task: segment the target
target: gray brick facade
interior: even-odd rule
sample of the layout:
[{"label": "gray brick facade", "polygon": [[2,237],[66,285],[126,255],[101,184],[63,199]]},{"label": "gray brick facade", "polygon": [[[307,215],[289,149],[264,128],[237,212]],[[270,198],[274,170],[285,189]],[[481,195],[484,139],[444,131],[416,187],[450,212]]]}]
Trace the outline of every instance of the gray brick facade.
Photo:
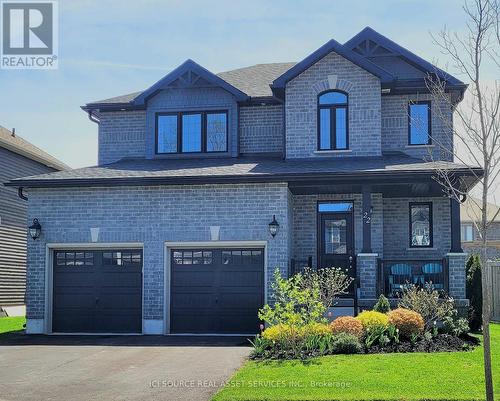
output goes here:
[{"label": "gray brick facade", "polygon": [[119,112],[104,112],[99,114],[98,151],[98,164],[102,165],[114,162],[125,157],[145,157],[145,146],[147,134],[146,127],[146,111],[121,111]]},{"label": "gray brick facade", "polygon": [[288,158],[317,157],[317,97],[321,92],[331,89],[341,89],[349,94],[349,152],[340,152],[337,156],[372,156],[381,154],[381,91],[380,80],[363,69],[333,52],[287,83],[285,96],[286,112],[286,154]]},{"label": "gray brick facade", "polygon": [[[280,268],[285,275],[289,258],[289,210],[287,206],[290,201],[287,184],[272,184],[256,184],[159,187],[132,187],[73,189],[33,189],[30,193],[28,213],[29,219],[37,217],[43,227],[42,236],[36,241],[28,240],[27,319],[43,319],[45,307],[45,279],[46,243],[88,243],[92,248],[90,228],[100,227],[99,243],[144,243],[144,319],[163,320],[164,290],[164,241],[210,241],[209,226],[220,226],[220,241],[267,241],[267,278],[271,279],[274,268]],[[280,232],[274,239],[270,235],[267,227],[274,214],[280,225]]]},{"label": "gray brick facade", "polygon": [[255,153],[281,153],[283,148],[283,105],[268,105],[264,106],[260,105],[249,107],[240,107],[240,152],[244,154]]},{"label": "gray brick facade", "polygon": [[[451,239],[450,202],[448,198],[390,198],[384,199],[383,206],[384,230],[384,257],[387,259],[396,259],[400,258],[415,259],[423,258],[430,259],[441,259],[450,251],[451,243]],[[432,211],[433,217],[433,248],[411,248],[409,241],[409,202],[432,202],[433,207]]]},{"label": "gray brick facade", "polygon": [[410,146],[408,138],[409,120],[408,107],[409,101],[424,101],[431,100],[431,96],[427,94],[421,94],[417,95],[400,95],[382,96],[382,151],[401,151],[411,156],[427,160],[442,160],[453,161],[453,154],[448,150],[453,149],[453,136],[450,127],[452,123],[452,110],[450,110],[449,103],[444,101],[439,102],[431,101],[431,126],[432,144],[429,146]]}]

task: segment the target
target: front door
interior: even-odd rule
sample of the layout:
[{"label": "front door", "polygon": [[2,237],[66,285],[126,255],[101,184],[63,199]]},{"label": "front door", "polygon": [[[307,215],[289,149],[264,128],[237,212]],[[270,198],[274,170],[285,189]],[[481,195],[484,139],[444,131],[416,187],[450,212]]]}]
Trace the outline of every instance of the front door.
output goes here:
[{"label": "front door", "polygon": [[319,248],[319,268],[324,268],[333,267],[346,269],[351,277],[355,277],[354,262],[354,246],[353,223],[353,217],[351,212],[344,213],[320,213],[320,228],[319,237],[320,241]]}]

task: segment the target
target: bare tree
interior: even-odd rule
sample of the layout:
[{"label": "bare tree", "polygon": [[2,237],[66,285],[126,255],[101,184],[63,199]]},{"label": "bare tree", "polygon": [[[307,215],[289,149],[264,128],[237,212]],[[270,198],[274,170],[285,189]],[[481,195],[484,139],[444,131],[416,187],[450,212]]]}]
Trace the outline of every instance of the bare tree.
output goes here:
[{"label": "bare tree", "polygon": [[[484,343],[484,363],[487,401],[494,401],[491,362],[489,322],[491,314],[491,302],[489,294],[488,276],[486,272],[488,237],[488,229],[500,210],[488,213],[488,198],[492,199],[497,188],[500,169],[500,86],[498,81],[489,82],[484,76],[485,68],[492,67],[496,73],[500,71],[500,30],[499,24],[500,0],[466,0],[463,8],[466,18],[466,29],[464,34],[453,33],[446,29],[433,36],[434,41],[451,61],[452,65],[469,83],[468,92],[465,101],[458,106],[447,89],[446,79],[439,78],[439,74],[429,74],[427,84],[432,100],[449,104],[449,110],[454,110],[455,124],[442,109],[436,108],[437,116],[453,134],[458,146],[451,147],[446,143],[441,143],[433,138],[433,143],[437,144],[449,159],[454,159],[467,165],[471,162],[482,168],[483,172],[482,177],[472,167],[469,171],[476,176],[481,192],[481,199],[477,201],[469,196],[469,201],[474,203],[475,207],[471,209],[473,220],[481,239],[481,247],[480,256],[483,269],[482,279],[483,297],[482,315]],[[436,179],[444,188],[449,196],[461,202],[465,199],[466,193],[462,180],[445,168],[437,168]],[[456,151],[461,147],[466,155]]]}]

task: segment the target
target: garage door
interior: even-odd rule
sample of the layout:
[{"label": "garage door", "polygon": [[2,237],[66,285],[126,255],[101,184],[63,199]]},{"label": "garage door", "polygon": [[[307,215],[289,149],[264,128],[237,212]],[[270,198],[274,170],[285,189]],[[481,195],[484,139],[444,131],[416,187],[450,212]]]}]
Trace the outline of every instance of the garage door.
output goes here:
[{"label": "garage door", "polygon": [[196,250],[173,250],[171,255],[171,333],[234,333],[242,334],[257,333],[260,323],[257,316],[258,309],[264,305],[264,253],[262,249],[200,249]]},{"label": "garage door", "polygon": [[115,333],[140,333],[142,329],[142,250],[136,249],[118,250],[63,250],[54,252],[53,291],[53,303],[52,332]]}]

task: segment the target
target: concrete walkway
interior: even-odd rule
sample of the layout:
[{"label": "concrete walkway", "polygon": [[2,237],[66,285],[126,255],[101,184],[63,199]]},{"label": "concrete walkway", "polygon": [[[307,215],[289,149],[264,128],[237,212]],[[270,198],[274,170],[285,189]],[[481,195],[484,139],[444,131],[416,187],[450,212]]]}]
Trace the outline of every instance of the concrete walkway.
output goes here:
[{"label": "concrete walkway", "polygon": [[197,337],[186,338],[157,336],[131,337],[37,336],[14,335],[0,337],[0,400],[86,400],[157,400],[188,401],[208,400],[244,361],[250,351],[244,339]]}]

